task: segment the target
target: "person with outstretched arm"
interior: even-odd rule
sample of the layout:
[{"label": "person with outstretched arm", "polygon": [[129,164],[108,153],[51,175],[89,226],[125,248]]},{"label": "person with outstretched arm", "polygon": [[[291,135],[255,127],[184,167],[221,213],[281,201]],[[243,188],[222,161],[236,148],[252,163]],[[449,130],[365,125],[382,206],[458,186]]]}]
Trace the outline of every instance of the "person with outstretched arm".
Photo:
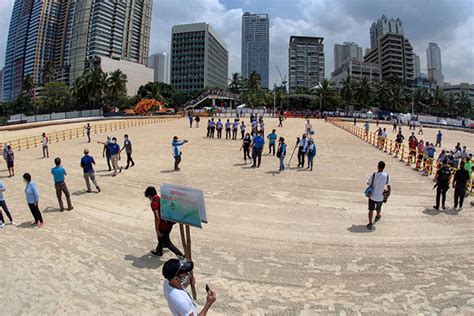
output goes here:
[{"label": "person with outstretched arm", "polygon": [[181,161],[182,152],[180,147],[189,141],[185,140],[181,141],[179,141],[177,136],[174,136],[173,139],[172,144],[173,154],[174,160],[175,158],[174,169],[176,171],[180,171],[179,165]]}]

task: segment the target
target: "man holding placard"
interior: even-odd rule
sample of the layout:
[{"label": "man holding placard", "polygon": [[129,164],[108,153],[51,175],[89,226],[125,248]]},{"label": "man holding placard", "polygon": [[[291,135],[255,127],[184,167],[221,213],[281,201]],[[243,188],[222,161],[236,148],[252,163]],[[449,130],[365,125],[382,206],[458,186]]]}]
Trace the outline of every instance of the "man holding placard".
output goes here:
[{"label": "man holding placard", "polygon": [[162,219],[160,207],[160,197],[154,187],[150,186],[145,190],[145,195],[151,202],[151,207],[154,215],[155,223],[155,229],[157,236],[158,244],[155,250],[150,252],[152,255],[160,257],[163,255],[163,250],[164,246],[165,246],[176,255],[179,259],[183,259],[184,257],[180,250],[176,247],[174,245],[170,239],[170,235],[173,227],[173,223]]}]

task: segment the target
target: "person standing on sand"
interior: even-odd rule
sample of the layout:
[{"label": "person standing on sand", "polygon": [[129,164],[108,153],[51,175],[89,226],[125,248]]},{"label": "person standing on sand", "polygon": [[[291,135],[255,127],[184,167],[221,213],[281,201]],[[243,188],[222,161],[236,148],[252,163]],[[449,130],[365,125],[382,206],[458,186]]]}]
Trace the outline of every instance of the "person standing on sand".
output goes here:
[{"label": "person standing on sand", "polygon": [[285,170],[284,160],[286,156],[286,152],[287,146],[283,137],[280,137],[279,139],[279,143],[277,153],[277,158],[279,158],[279,170],[280,172]]},{"label": "person standing on sand", "polygon": [[42,146],[43,158],[49,158],[49,152],[48,147],[49,143],[49,139],[46,134],[47,133],[43,133],[41,142]]},{"label": "person standing on sand", "polygon": [[118,163],[120,159],[120,147],[117,143],[117,141],[116,137],[112,137],[112,142],[108,144],[109,150],[111,154],[111,159],[114,172],[112,176],[114,177],[117,175],[117,171],[120,173],[122,171],[122,167],[119,167]]},{"label": "person standing on sand", "polygon": [[439,130],[437,134],[436,139],[435,147],[441,147],[442,137],[443,136],[441,130]]},{"label": "person standing on sand", "polygon": [[240,126],[241,135],[241,139],[244,139],[246,128],[246,126],[243,120]]},{"label": "person standing on sand", "polygon": [[212,120],[208,119],[207,128],[207,133],[206,137],[210,137],[211,131],[211,121]]},{"label": "person standing on sand", "polygon": [[279,117],[279,123],[278,127],[283,127],[283,123],[282,125],[283,119],[283,117],[280,113],[278,119]]},{"label": "person standing on sand", "polygon": [[229,119],[228,118],[225,124],[226,139],[231,139],[231,124]]},{"label": "person standing on sand", "polygon": [[25,173],[23,176],[24,181],[26,185],[25,190],[24,190],[27,202],[30,210],[34,218],[34,223],[31,225],[36,225],[41,228],[44,224],[41,212],[39,209],[39,200],[40,196],[37,188],[29,173]]},{"label": "person standing on sand", "polygon": [[110,150],[109,145],[111,142],[111,137],[109,136],[107,136],[107,138],[106,142],[96,142],[104,145],[103,152],[103,157],[106,158],[107,163],[108,167],[108,171],[111,171],[111,154]]},{"label": "person standing on sand", "polygon": [[210,122],[210,138],[214,138],[216,126],[214,119],[213,117]]},{"label": "person standing on sand", "polygon": [[193,116],[191,112],[189,112],[188,117],[189,122],[190,124],[190,128],[192,128],[193,120]]},{"label": "person standing on sand", "polygon": [[183,145],[188,142],[187,140],[179,141],[177,136],[174,136],[173,139],[172,144],[173,154],[174,160],[175,158],[174,169],[176,171],[180,171],[179,165],[181,161],[182,152],[180,148]]},{"label": "person standing on sand", "polygon": [[2,212],[2,208],[3,210],[7,216],[11,224],[11,225],[15,225],[15,222],[14,222],[11,214],[5,201],[3,193],[7,190],[6,189],[3,183],[3,182],[0,181],[0,208],[1,206],[0,213],[0,219],[1,223],[0,224],[0,228],[1,228],[5,227],[5,223],[4,218]]},{"label": "person standing on sand", "polygon": [[86,184],[87,188],[87,192],[90,193],[92,192],[90,182],[91,180],[99,193],[101,190],[95,179],[95,173],[93,167],[94,164],[95,166],[95,161],[93,157],[89,155],[89,151],[88,149],[84,149],[84,155],[81,160],[80,164],[83,169],[83,174]]},{"label": "person standing on sand", "polygon": [[368,178],[367,183],[371,188],[370,192],[367,192],[368,202],[368,216],[369,222],[367,226],[368,230],[373,230],[373,212],[376,211],[377,213],[374,223],[378,222],[381,218],[381,214],[382,204],[387,201],[388,197],[391,192],[391,184],[389,175],[384,171],[385,165],[384,161],[379,161],[377,168],[377,172],[375,172]]},{"label": "person standing on sand", "polygon": [[316,155],[316,146],[313,139],[309,139],[308,144],[308,150],[307,154],[308,158],[308,164],[307,169],[313,170],[313,162],[314,158]]},{"label": "person standing on sand", "polygon": [[247,133],[243,139],[243,141],[242,145],[240,149],[242,152],[242,148],[243,150],[245,164],[247,164],[247,157],[251,162],[252,160],[252,159],[250,155],[250,149],[252,141],[249,133]]},{"label": "person standing on sand", "polygon": [[124,150],[125,150],[127,157],[127,164],[125,168],[126,171],[130,166],[130,162],[132,168],[135,164],[134,161],[132,157],[132,143],[129,139],[128,135],[126,133],[124,136],[124,145],[120,152],[121,152]]},{"label": "person standing on sand", "polygon": [[218,119],[217,124],[216,122],[217,136],[218,139],[222,138],[222,133],[223,125],[221,119]]},{"label": "person standing on sand", "polygon": [[196,115],[195,120],[196,124],[196,128],[199,128],[200,116],[198,115]]},{"label": "person standing on sand", "polygon": [[67,172],[61,165],[61,160],[58,156],[54,161],[55,165],[51,170],[53,177],[55,185],[56,194],[60,208],[60,211],[63,212],[64,210],[64,205],[62,199],[62,194],[63,192],[66,198],[68,207],[68,211],[71,211],[73,208],[71,201],[70,193],[67,186],[65,182],[65,176],[67,176]]},{"label": "person standing on sand", "polygon": [[156,249],[150,252],[152,255],[160,257],[163,255],[163,248],[165,247],[172,251],[180,260],[184,259],[184,257],[180,250],[174,245],[170,239],[170,235],[173,227],[174,222],[170,222],[161,219],[160,201],[160,197],[155,188],[156,187],[148,186],[144,193],[146,198],[148,198],[151,202],[151,208],[154,215],[155,229],[157,236],[158,243]]},{"label": "person standing on sand", "polygon": [[7,161],[8,145],[7,143],[4,143],[3,148],[3,152],[2,152],[4,160],[5,160],[6,163]]},{"label": "person standing on sand", "polygon": [[238,129],[239,125],[239,122],[236,118],[233,123],[232,138],[232,140],[237,140]]},{"label": "person standing on sand", "polygon": [[190,295],[186,289],[190,284],[195,284],[195,278],[189,275],[192,271],[194,266],[192,261],[181,261],[177,259],[171,259],[163,264],[162,273],[165,279],[163,285],[164,298],[167,300],[168,306],[173,316],[206,316],[211,307],[216,300],[216,293],[208,287],[206,288],[207,292],[206,302],[202,310],[198,313],[195,305]]},{"label": "person standing on sand", "polygon": [[437,172],[435,177],[436,183],[435,188],[436,186],[436,204],[432,207],[436,210],[439,210],[440,204],[441,199],[441,204],[443,211],[445,208],[446,194],[449,189],[449,184],[452,172],[448,165],[447,160],[444,160],[441,168]]},{"label": "person standing on sand", "polygon": [[91,127],[89,123],[88,122],[86,126],[84,126],[86,133],[86,135],[88,139],[88,143],[92,142],[91,141],[90,135],[91,129]]},{"label": "person standing on sand", "polygon": [[265,142],[261,131],[258,131],[252,142],[252,155],[253,163],[252,168],[260,168],[262,153]]},{"label": "person standing on sand", "polygon": [[14,172],[14,162],[15,158],[14,153],[10,145],[7,145],[6,159],[8,171],[9,171],[9,177],[13,177],[15,175]]},{"label": "person standing on sand", "polygon": [[303,134],[301,139],[297,145],[298,145],[298,167],[304,168],[302,167],[304,167],[305,157],[305,156],[307,152],[308,144],[308,140],[306,134]]},{"label": "person standing on sand", "polygon": [[267,139],[269,139],[269,155],[273,152],[274,157],[275,155],[275,149],[276,141],[278,137],[277,138],[276,130],[274,129],[271,131],[273,132],[268,135],[267,134]]},{"label": "person standing on sand", "polygon": [[466,194],[466,190],[469,179],[470,181],[470,176],[469,172],[465,169],[465,162],[461,160],[460,167],[456,172],[455,172],[453,181],[454,193],[454,209],[457,209],[459,205],[459,210],[463,210],[463,206],[464,198]]}]

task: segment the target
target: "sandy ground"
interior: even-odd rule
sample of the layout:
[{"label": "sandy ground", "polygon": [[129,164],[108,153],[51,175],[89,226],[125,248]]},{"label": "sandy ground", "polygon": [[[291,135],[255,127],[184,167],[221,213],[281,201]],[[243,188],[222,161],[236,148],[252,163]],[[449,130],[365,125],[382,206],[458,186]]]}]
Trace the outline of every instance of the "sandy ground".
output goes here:
[{"label": "sandy ground", "polygon": [[[143,193],[145,186],[172,183],[203,189],[205,193],[209,224],[192,231],[199,304],[204,303],[206,282],[217,291],[218,301],[213,307],[210,315],[423,314],[474,315],[474,223],[472,206],[460,211],[448,210],[441,212],[431,210],[434,198],[432,180],[418,175],[403,164],[339,128],[322,121],[313,121],[317,134],[318,153],[314,172],[295,169],[295,159],[290,170],[277,174],[278,160],[272,156],[264,156],[261,168],[254,170],[243,164],[239,141],[213,140],[205,138],[205,128],[189,129],[185,119],[164,124],[138,127],[117,131],[116,137],[128,133],[134,145],[136,166],[112,178],[101,157],[102,145],[90,144],[91,152],[98,162],[98,180],[104,192],[98,194],[86,194],[79,163],[85,139],[75,139],[50,146],[51,157],[61,156],[69,174],[67,181],[75,208],[72,212],[58,213],[50,169],[53,159],[41,159],[40,148],[17,152],[17,177],[3,179],[8,191],[4,195],[19,226],[0,229],[0,314],[61,315],[168,315],[169,311],[162,294],[161,266],[174,255],[167,253],[160,259],[147,254],[156,245],[152,214]],[[371,233],[366,228],[366,200],[363,195],[366,180],[381,159],[386,161],[393,185],[390,200],[384,207],[382,220]],[[30,227],[31,217],[25,201],[20,175],[27,171],[33,174],[41,194],[40,202],[46,225],[41,229]],[[174,134],[191,141],[183,147],[182,172],[173,172],[170,141]],[[278,133],[288,138],[291,150],[297,135],[303,131],[304,120],[288,119]],[[446,144],[458,140],[474,147],[472,134],[446,132]],[[171,238],[179,245],[179,234],[176,228]],[[277,125],[276,119],[267,122],[267,129]],[[452,206],[452,189],[446,205]],[[105,138],[106,134],[94,136],[96,140]],[[3,161],[0,170],[6,169]]]}]

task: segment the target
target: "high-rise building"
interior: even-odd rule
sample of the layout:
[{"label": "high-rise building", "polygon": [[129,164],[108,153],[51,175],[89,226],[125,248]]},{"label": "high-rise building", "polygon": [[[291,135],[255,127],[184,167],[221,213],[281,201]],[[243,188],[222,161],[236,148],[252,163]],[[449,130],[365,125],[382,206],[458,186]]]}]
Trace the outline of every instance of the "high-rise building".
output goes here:
[{"label": "high-rise building", "polygon": [[21,94],[23,83],[23,78],[27,75],[31,76],[35,85],[41,85],[43,82],[43,71],[47,61],[53,61],[54,57],[57,29],[57,18],[60,8],[60,0],[15,0],[13,7],[8,35],[6,51],[4,74],[4,84],[3,91],[5,101],[11,101]]},{"label": "high-rise building", "polygon": [[395,19],[389,19],[384,15],[379,19],[373,23],[370,29],[370,33],[371,49],[373,49],[377,46],[379,38],[383,36],[384,34],[389,33],[404,35],[404,32],[402,22],[399,18]]},{"label": "high-rise building", "polygon": [[172,27],[171,56],[171,85],[178,90],[190,91],[202,89],[206,87],[226,88],[228,77],[228,55],[227,46],[210,24],[204,23],[195,23],[193,24],[177,25]]},{"label": "high-rise building", "polygon": [[357,83],[361,82],[364,77],[372,84],[380,81],[380,68],[378,64],[371,63],[360,61],[353,59],[346,59],[342,65],[333,72],[332,71],[330,82],[338,89],[342,88],[345,80],[349,77],[351,78],[352,82]]},{"label": "high-rise building", "polygon": [[415,78],[421,78],[421,72],[420,63],[420,59],[418,55],[414,53],[413,52],[414,58],[415,75]]},{"label": "high-rise building", "polygon": [[444,77],[442,73],[441,51],[437,44],[430,42],[426,51],[427,53],[427,58],[428,80],[429,80],[439,86],[442,87],[444,83]]},{"label": "high-rise building", "polygon": [[5,62],[5,76],[4,95],[6,100],[10,101],[17,97],[22,91],[23,78],[27,75],[31,76],[35,85],[40,87],[44,82],[44,75],[45,65],[49,62],[54,66],[55,80],[67,83],[71,83],[81,75],[94,58],[101,56],[143,64],[147,62],[151,20],[152,0],[102,1],[86,0],[15,0],[10,24]]},{"label": "high-rise building", "polygon": [[402,23],[399,18],[396,20],[392,19],[388,20],[384,15],[382,18],[372,25],[370,32],[372,49],[363,57],[365,62],[373,63],[379,65],[382,80],[393,79],[398,79],[403,81],[410,85],[414,85],[415,74],[414,63],[415,63],[413,49],[409,41],[404,36]]},{"label": "high-rise building", "polygon": [[334,70],[340,68],[347,59],[351,59],[361,62],[363,57],[362,48],[357,45],[356,43],[352,42],[345,42],[342,44],[334,44]]},{"label": "high-rise building", "polygon": [[313,88],[323,81],[325,76],[325,63],[323,37],[291,36],[289,44],[289,92],[293,93],[297,92],[298,88],[302,88],[309,89]]},{"label": "high-rise building", "polygon": [[73,13],[69,19],[73,19],[71,25],[72,29],[69,56],[66,58],[70,64],[70,80],[73,81],[82,74],[88,64],[88,59],[98,56],[103,56],[119,60],[123,60],[146,65],[148,57],[151,24],[152,0],[105,1],[83,0],[81,1],[73,1],[70,9]]},{"label": "high-rise building", "polygon": [[0,71],[0,102],[3,102],[3,76],[4,72],[3,67]]},{"label": "high-rise building", "polygon": [[269,88],[269,19],[268,14],[254,14],[247,12],[242,15],[242,41],[241,64],[241,73],[243,78],[248,78],[250,74],[254,71],[260,75],[261,79],[261,86],[264,88]]},{"label": "high-rise building", "polygon": [[170,74],[169,55],[165,52],[161,52],[163,53],[155,54],[151,55],[148,59],[148,67],[154,69],[154,82],[162,82],[170,85]]}]

